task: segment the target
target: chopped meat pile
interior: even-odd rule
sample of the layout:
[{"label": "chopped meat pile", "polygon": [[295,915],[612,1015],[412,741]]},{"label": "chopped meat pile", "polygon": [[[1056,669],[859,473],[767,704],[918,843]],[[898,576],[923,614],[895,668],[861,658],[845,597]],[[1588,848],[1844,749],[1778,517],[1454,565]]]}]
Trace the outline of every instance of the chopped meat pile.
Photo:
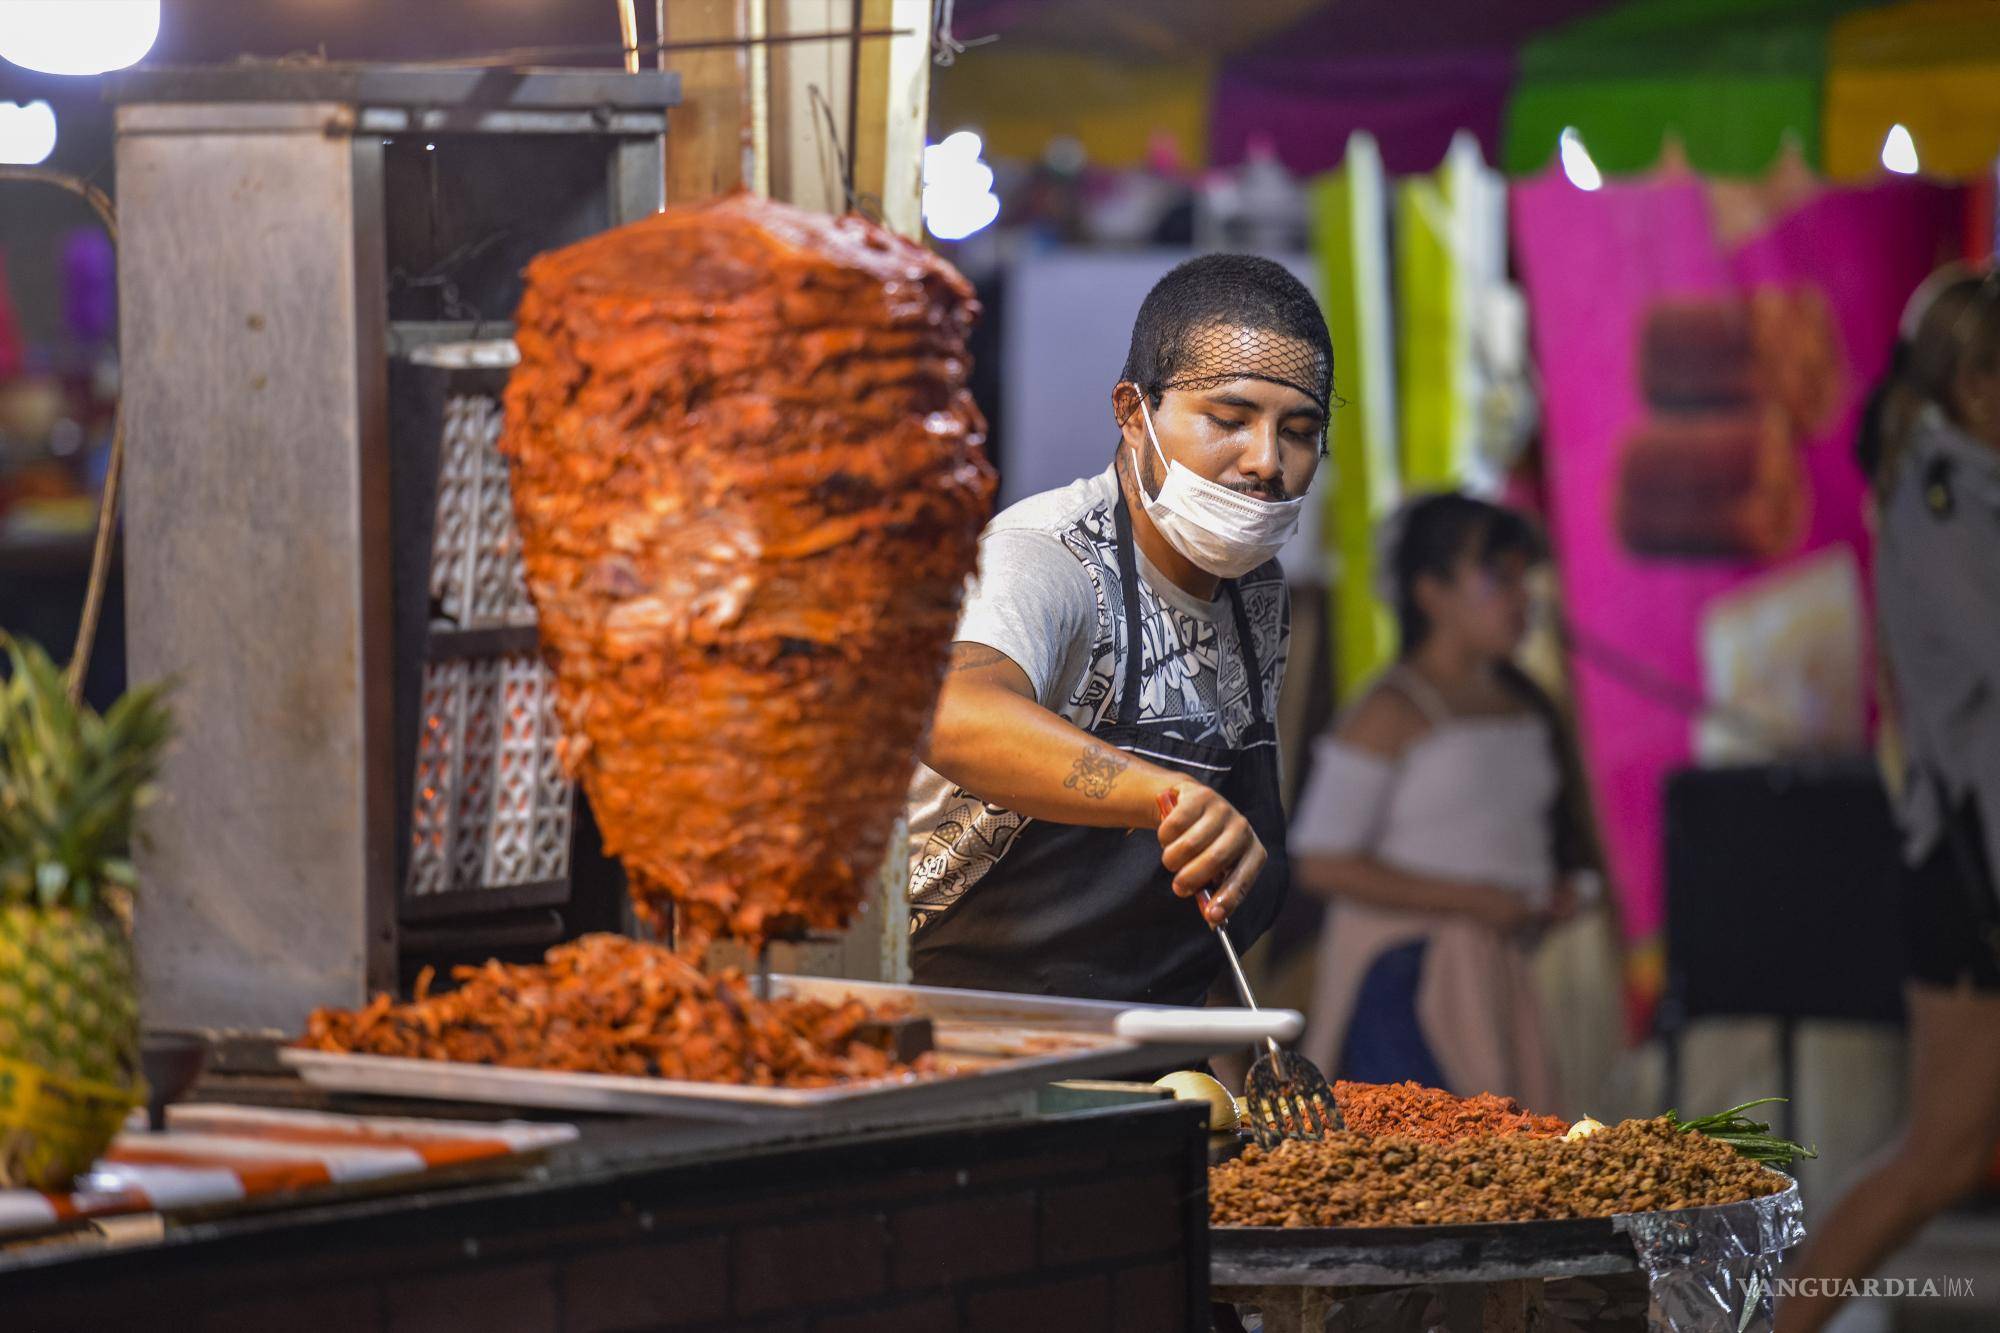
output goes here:
[{"label": "chopped meat pile", "polygon": [[673,906],[678,943],[693,957],[717,934],[746,938],[845,927],[886,858],[994,490],[980,416],[966,388],[965,340],[978,311],[968,283],[942,260],[857,216],[831,218],[742,194],[671,210],[537,258],[528,266],[503,436],[527,577],[557,681],[569,764],[582,781],[609,849],[623,860],[640,914],[660,926]]},{"label": "chopped meat pile", "polygon": [[456,989],[432,996],[428,968],[419,980],[414,1001],[397,1005],[386,992],[360,1010],[317,1009],[298,1045],[307,1049],[555,1070],[764,1086],[807,1087],[912,1073],[878,1047],[857,1039],[857,1029],[877,1016],[856,1000],[837,1005],[794,999],[757,1000],[740,973],[710,978],[662,946],[597,933],[552,948],[541,965],[486,964],[455,968]]},{"label": "chopped meat pile", "polygon": [[1483,1093],[1467,1098],[1413,1082],[1380,1084],[1340,1081],[1335,1084],[1335,1095],[1346,1129],[1368,1135],[1398,1135],[1422,1141],[1443,1143],[1469,1137],[1523,1134],[1558,1138],[1567,1131],[1569,1123],[1558,1117],[1528,1113],[1514,1099]]},{"label": "chopped meat pile", "polygon": [[1319,1142],[1288,1140],[1268,1151],[1251,1144],[1238,1159],[1211,1168],[1209,1195],[1213,1226],[1345,1227],[1480,1223],[1590,1217],[1731,1203],[1782,1191],[1790,1179],[1741,1155],[1731,1146],[1696,1133],[1682,1133],[1663,1119],[1626,1121],[1576,1141],[1526,1135],[1466,1138],[1444,1144],[1340,1131]]}]

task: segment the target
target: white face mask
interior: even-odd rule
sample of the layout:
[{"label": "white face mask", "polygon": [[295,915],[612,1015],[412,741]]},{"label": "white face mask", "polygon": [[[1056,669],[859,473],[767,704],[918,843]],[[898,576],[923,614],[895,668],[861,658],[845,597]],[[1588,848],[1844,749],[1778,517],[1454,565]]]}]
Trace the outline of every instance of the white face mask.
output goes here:
[{"label": "white face mask", "polygon": [[1240,577],[1275,556],[1297,529],[1307,497],[1278,501],[1260,500],[1198,475],[1177,461],[1168,461],[1160,448],[1143,392],[1140,405],[1150,443],[1167,470],[1158,496],[1147,496],[1135,461],[1134,478],[1145,512],[1171,545],[1196,566],[1220,578]]}]

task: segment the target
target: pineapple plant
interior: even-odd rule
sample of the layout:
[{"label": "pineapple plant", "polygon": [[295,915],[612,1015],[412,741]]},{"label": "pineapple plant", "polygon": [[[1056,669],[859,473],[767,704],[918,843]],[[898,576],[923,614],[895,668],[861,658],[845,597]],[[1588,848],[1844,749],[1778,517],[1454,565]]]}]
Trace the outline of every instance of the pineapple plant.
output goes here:
[{"label": "pineapple plant", "polygon": [[144,1099],[136,977],[128,929],[134,874],[129,857],[135,813],[146,800],[172,726],[164,684],[132,689],[102,715],[68,697],[62,674],[40,648],[0,635],[11,673],[0,684],[0,1186],[62,1190],[101,1153],[130,1110]]}]

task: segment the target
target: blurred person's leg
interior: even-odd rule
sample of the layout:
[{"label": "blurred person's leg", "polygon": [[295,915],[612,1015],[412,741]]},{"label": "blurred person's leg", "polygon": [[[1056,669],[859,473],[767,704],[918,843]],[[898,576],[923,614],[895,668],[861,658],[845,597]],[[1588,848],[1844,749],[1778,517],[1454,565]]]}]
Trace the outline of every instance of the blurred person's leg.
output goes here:
[{"label": "blurred person's leg", "polygon": [[[1808,1241],[1797,1260],[1784,1266],[1784,1278],[1822,1282],[1869,1277],[1929,1220],[1978,1186],[1990,1165],[2000,1133],[2000,993],[1970,989],[1951,990],[1914,982],[1909,989],[1909,1113],[1900,1138],[1872,1162],[1821,1223],[1810,1228]],[[1840,1297],[1819,1295],[1787,1297],[1778,1306],[1775,1333],[1814,1333],[1837,1311]]]}]

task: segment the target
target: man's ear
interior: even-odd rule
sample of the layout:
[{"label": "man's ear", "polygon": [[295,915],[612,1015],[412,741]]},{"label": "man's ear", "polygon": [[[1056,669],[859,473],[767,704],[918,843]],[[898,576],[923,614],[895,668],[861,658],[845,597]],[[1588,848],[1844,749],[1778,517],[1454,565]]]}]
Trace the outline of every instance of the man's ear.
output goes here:
[{"label": "man's ear", "polygon": [[1114,387],[1112,398],[1114,420],[1123,432],[1139,422],[1140,388],[1130,381],[1122,381]]}]

